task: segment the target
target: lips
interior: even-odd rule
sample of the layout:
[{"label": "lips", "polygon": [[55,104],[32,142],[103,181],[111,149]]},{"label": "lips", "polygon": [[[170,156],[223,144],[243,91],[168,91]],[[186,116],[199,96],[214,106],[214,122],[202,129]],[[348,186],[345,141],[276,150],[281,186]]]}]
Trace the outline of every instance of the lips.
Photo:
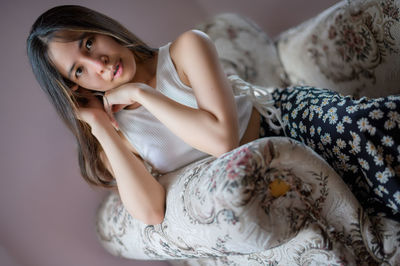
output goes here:
[{"label": "lips", "polygon": [[117,64],[117,65],[114,72],[114,76],[115,76],[119,68],[119,64]]},{"label": "lips", "polygon": [[117,78],[121,75],[122,71],[122,64],[120,60],[115,67],[115,69],[113,73],[113,79],[116,78]]}]

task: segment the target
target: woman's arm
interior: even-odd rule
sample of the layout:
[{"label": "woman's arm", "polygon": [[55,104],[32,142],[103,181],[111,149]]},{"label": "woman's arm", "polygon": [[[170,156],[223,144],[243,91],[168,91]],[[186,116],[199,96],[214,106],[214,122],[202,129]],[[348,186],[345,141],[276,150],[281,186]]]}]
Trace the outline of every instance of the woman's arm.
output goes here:
[{"label": "woman's arm", "polygon": [[[136,101],[140,103],[175,134],[190,145],[211,155],[218,156],[237,147],[239,143],[238,122],[236,107],[231,87],[219,62],[216,49],[212,41],[203,33],[199,31],[187,31],[171,44],[170,49],[171,56],[177,69],[181,70],[186,75],[194,92],[198,105],[198,109],[191,108],[178,103],[168,98],[154,89],[133,88],[135,84],[127,84],[115,90],[126,90],[125,97],[130,97],[132,102]],[[106,93],[106,97],[112,102],[118,103],[118,99],[111,99],[116,92],[111,91]]]},{"label": "woman's arm", "polygon": [[116,180],[120,196],[123,203],[128,212],[134,217],[142,221],[147,224],[158,224],[162,222],[164,218],[165,208],[165,189],[147,170],[141,161],[129,150],[111,124],[107,116],[94,118],[91,123],[92,131],[93,135],[98,139],[105,153],[108,162],[112,169],[113,176]]}]

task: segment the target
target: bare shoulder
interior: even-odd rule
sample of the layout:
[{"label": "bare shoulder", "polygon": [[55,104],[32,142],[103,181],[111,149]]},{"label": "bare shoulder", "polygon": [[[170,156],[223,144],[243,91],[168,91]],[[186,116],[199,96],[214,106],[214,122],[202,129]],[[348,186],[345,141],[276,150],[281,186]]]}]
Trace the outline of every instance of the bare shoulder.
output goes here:
[{"label": "bare shoulder", "polygon": [[212,44],[212,41],[208,35],[202,31],[193,29],[194,30],[189,30],[181,34],[173,41],[171,45],[171,49],[173,50],[181,48],[182,49],[189,48],[191,47],[187,47],[189,44],[194,45],[207,45]]},{"label": "bare shoulder", "polygon": [[175,41],[171,43],[170,50],[170,55],[179,76],[183,83],[194,89],[209,86],[213,87],[213,84],[206,84],[206,80],[210,82],[216,79],[224,80],[224,74],[219,62],[217,50],[214,43],[206,33],[198,30],[190,30],[181,34]]},{"label": "bare shoulder", "polygon": [[207,34],[201,31],[197,30],[188,30],[180,35],[171,43],[170,50],[171,57],[178,63],[185,64],[186,61],[190,61],[190,59],[197,56],[208,55],[214,56],[215,51],[215,47],[213,42]]}]

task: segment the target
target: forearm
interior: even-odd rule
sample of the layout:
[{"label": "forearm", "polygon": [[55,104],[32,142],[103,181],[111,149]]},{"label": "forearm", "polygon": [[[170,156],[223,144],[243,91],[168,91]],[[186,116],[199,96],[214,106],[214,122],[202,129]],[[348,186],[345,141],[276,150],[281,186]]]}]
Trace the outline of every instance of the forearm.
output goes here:
[{"label": "forearm", "polygon": [[119,136],[110,123],[103,123],[92,127],[92,132],[99,141],[105,153],[113,171],[114,177],[116,179],[121,199],[129,213],[134,217],[148,224],[155,224],[162,221],[165,207],[165,190],[162,186],[147,170],[143,164],[124,144]]},{"label": "forearm", "polygon": [[238,124],[236,113],[236,109],[230,111],[232,115],[228,117],[220,116],[209,111],[200,108],[198,109],[191,108],[176,102],[168,98],[156,90],[138,90],[134,97],[139,102],[158,119],[175,134],[187,143],[195,148],[212,155],[217,156],[238,146],[239,141]]}]

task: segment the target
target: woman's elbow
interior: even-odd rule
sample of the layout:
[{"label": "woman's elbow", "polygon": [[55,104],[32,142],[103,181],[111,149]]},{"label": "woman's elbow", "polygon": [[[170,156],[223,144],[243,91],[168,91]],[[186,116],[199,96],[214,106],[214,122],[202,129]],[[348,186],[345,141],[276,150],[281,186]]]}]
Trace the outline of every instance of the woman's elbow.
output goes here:
[{"label": "woman's elbow", "polygon": [[150,225],[155,225],[160,224],[163,222],[165,215],[165,210],[155,211],[156,210],[151,211],[147,211],[147,212],[139,216],[135,213],[131,211],[128,210],[128,211],[131,215],[133,217],[139,220],[145,224]]},{"label": "woman's elbow", "polygon": [[148,225],[154,225],[161,224],[164,220],[165,216],[165,212],[164,211],[162,212],[158,212],[152,213],[148,215],[147,216],[144,220],[143,222]]},{"label": "woman's elbow", "polygon": [[214,156],[218,157],[230,151],[231,151],[239,146],[239,140],[235,138],[228,138],[230,139],[225,139],[225,140],[220,142],[218,146],[217,144],[217,148],[215,152]]}]

